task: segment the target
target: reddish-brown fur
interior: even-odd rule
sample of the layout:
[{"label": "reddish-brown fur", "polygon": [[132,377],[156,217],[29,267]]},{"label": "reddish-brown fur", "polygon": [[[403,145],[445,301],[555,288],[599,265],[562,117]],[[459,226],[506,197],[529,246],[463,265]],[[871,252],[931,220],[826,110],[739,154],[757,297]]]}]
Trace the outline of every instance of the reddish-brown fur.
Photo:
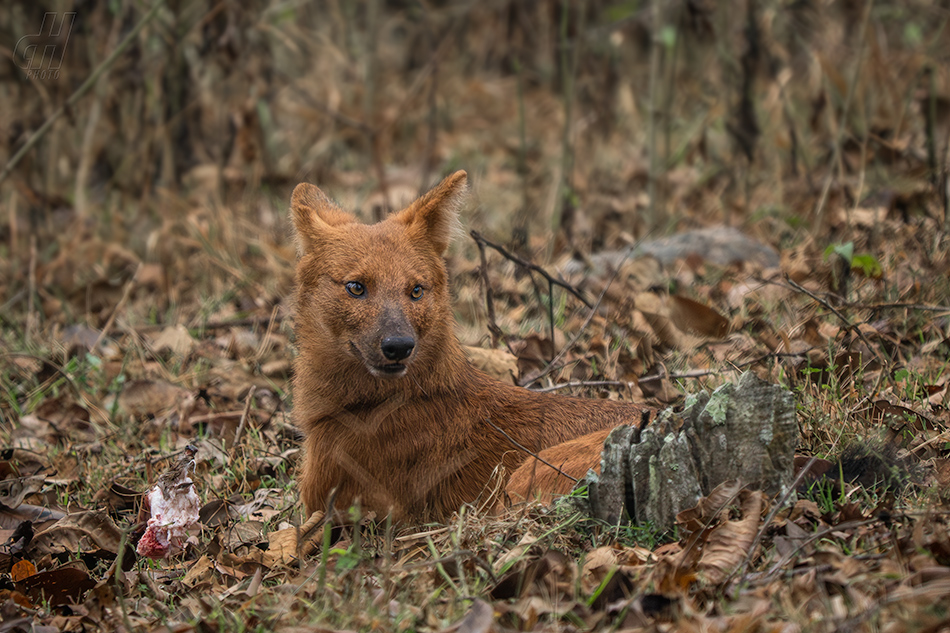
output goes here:
[{"label": "reddish-brown fur", "polygon": [[[457,207],[465,192],[466,174],[460,170],[402,211],[375,225],[365,225],[337,207],[315,185],[299,184],[292,195],[292,209],[301,253],[296,272],[297,298],[296,335],[299,354],[295,362],[294,417],[306,436],[299,486],[307,512],[326,508],[331,499],[338,510],[357,502],[381,516],[391,512],[395,520],[443,519],[465,503],[492,497],[487,489],[499,464],[510,474],[529,456],[510,441],[535,452],[596,430],[640,420],[640,406],[542,394],[496,381],[469,364],[455,336],[443,256],[457,221]],[[391,360],[392,342],[415,341],[409,357]],[[599,465],[599,449],[584,457],[590,467]],[[529,486],[518,475],[519,494],[526,497]]]},{"label": "reddish-brown fur", "polygon": [[542,450],[536,457],[530,457],[512,473],[506,488],[506,495],[510,501],[516,503],[534,499],[546,502],[552,501],[554,497],[570,493],[575,484],[575,480],[581,480],[591,469],[600,474],[600,458],[606,438],[613,427],[598,430]]}]

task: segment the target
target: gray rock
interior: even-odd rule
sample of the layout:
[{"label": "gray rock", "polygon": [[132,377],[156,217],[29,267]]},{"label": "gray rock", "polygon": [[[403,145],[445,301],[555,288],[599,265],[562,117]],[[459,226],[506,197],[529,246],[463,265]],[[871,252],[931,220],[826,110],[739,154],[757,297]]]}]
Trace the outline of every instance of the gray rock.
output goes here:
[{"label": "gray rock", "polygon": [[[758,241],[731,227],[721,226],[687,231],[668,237],[644,241],[636,245],[632,252],[622,251],[608,251],[591,255],[589,261],[595,270],[617,269],[625,260],[648,256],[652,256],[665,266],[677,260],[691,256],[699,256],[702,260],[721,266],[728,266],[736,263],[751,262],[766,268],[774,268],[780,266],[780,255],[773,247]],[[564,269],[567,274],[578,273],[586,267],[582,262],[572,262]]]}]

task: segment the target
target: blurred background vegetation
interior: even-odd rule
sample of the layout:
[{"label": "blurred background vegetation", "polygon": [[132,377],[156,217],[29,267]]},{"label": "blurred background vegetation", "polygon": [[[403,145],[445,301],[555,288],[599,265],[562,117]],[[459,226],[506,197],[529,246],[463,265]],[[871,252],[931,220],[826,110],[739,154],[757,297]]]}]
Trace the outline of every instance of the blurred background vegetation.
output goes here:
[{"label": "blurred background vegetation", "polygon": [[[84,318],[101,327],[140,265],[138,285],[154,298],[146,318],[159,322],[195,317],[208,307],[181,297],[236,295],[245,308],[269,311],[288,292],[293,246],[285,215],[289,191],[299,181],[315,182],[368,221],[404,204],[451,169],[468,169],[475,194],[462,222],[544,261],[560,254],[618,248],[642,236],[714,224],[732,224],[781,248],[818,234],[829,244],[867,200],[891,213],[946,221],[947,149],[950,132],[950,4],[944,0],[895,1],[763,0],[649,2],[593,0],[426,2],[398,1],[170,0],[109,2],[5,2],[0,11],[0,167],[4,166],[91,76],[95,78],[0,182],[0,295],[5,311],[23,312],[34,297],[39,320]],[[46,12],[76,12],[68,42],[40,32],[39,44],[66,46],[57,78],[29,76],[18,41],[39,32]]]}]

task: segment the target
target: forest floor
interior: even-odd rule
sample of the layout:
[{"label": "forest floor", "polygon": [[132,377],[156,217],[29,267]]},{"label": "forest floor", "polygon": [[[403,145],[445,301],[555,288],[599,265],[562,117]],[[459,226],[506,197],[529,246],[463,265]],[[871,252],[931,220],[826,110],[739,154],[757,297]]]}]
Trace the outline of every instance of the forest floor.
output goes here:
[{"label": "forest floor", "polygon": [[[651,142],[636,130],[645,118],[620,95],[617,118],[641,117],[625,126],[577,131],[577,146],[562,145],[561,93],[522,80],[442,74],[430,93],[456,106],[440,120],[427,108],[432,63],[379,86],[396,111],[379,108],[373,146],[361,145],[362,92],[346,89],[318,107],[299,90],[273,93],[271,119],[260,103],[224,119],[238,125],[237,158],[209,159],[187,172],[181,188],[128,185],[85,200],[43,189],[27,173],[57,174],[55,159],[24,166],[16,187],[2,190],[4,270],[0,280],[0,631],[301,631],[344,630],[505,631],[509,630],[938,631],[950,626],[950,237],[940,179],[929,179],[926,124],[910,115],[862,139],[835,131],[848,113],[815,114],[803,162],[789,148],[779,100],[760,98],[763,131],[756,164],[724,150],[727,113],[686,119],[665,142],[667,157],[659,176],[639,149]],[[676,408],[687,394],[715,389],[749,371],[794,393],[800,432],[796,469],[815,456],[823,474],[803,477],[793,498],[752,504],[744,492],[699,528],[688,520],[668,532],[637,524],[607,525],[571,511],[571,505],[515,507],[500,517],[465,508],[444,524],[392,526],[380,517],[356,517],[360,529],[328,529],[302,512],[294,485],[301,435],[292,423],[293,269],[296,254],[287,216],[290,189],[300,180],[313,180],[367,221],[455,168],[468,168],[473,189],[462,223],[569,285],[576,296],[482,241],[460,234],[448,256],[458,335],[482,370],[530,388]],[[158,561],[137,556],[134,546],[144,530],[143,495],[191,446],[197,447],[193,479],[201,510],[182,551]],[[628,247],[652,245],[674,233],[692,236],[670,256],[642,256]],[[424,145],[423,167],[377,169],[376,152],[406,157]],[[725,225],[737,227],[760,252],[728,236],[718,250],[700,229]],[[710,555],[730,539],[741,544],[711,573]],[[535,216],[521,245],[509,240],[526,208]],[[827,64],[828,72],[842,105],[848,83]],[[260,158],[265,152],[303,158],[291,166]],[[269,132],[283,126],[283,152],[273,153]],[[568,148],[576,164],[569,179],[563,172]],[[598,116],[589,94],[576,104]],[[316,65],[346,58],[313,55]],[[116,168],[112,185],[129,173]]]}]

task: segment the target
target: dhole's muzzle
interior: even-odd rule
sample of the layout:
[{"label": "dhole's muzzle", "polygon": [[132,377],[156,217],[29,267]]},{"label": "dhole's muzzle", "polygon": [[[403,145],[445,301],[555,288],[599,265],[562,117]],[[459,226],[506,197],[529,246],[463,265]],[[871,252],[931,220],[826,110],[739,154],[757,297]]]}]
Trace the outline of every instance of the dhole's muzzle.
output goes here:
[{"label": "dhole's muzzle", "polygon": [[407,366],[411,363],[416,346],[416,335],[412,325],[398,306],[389,306],[383,309],[373,335],[358,342],[351,342],[352,347],[369,372],[375,376],[385,378],[398,378],[406,374]]}]

